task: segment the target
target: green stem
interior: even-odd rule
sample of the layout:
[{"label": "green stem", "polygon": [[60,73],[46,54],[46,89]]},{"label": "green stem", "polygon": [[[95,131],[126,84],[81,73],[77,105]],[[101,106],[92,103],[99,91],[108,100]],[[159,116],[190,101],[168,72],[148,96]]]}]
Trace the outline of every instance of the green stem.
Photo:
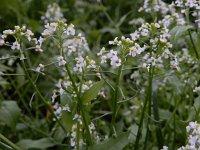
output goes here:
[{"label": "green stem", "polygon": [[136,139],[135,143],[134,150],[137,150],[139,146],[140,137],[141,137],[142,128],[144,120],[145,111],[146,111],[147,104],[151,102],[152,92],[152,85],[153,77],[152,66],[150,66],[149,73],[148,83],[147,94],[145,100],[144,105],[141,116],[139,124],[139,127],[137,132]]},{"label": "green stem", "polygon": [[112,128],[114,132],[112,133],[115,133],[115,122],[117,111],[117,101],[119,89],[119,85],[122,73],[122,71],[123,65],[121,65],[118,69],[118,73],[116,83],[115,92],[114,93],[114,97],[112,103],[113,110],[112,117]]},{"label": "green stem", "polygon": [[149,131],[148,122],[147,124],[147,130],[144,144],[143,150],[146,150],[148,143],[147,143],[149,136],[150,129]]},{"label": "green stem", "polygon": [[20,148],[15,144],[8,139],[3,135],[0,133],[0,140],[1,140],[6,143],[14,149],[17,150],[23,150]]},{"label": "green stem", "polygon": [[[86,130],[87,136],[87,140],[89,145],[92,145],[93,143],[90,132],[89,127],[89,125],[86,118],[85,113],[83,109],[83,105],[82,102],[78,89],[76,85],[73,77],[69,68],[68,64],[65,64],[65,68],[67,71],[69,77],[72,83],[73,88],[77,96],[78,102],[78,107],[79,107],[78,109],[80,110],[82,118],[83,118],[83,123]],[[59,38],[60,48],[61,52],[60,53],[64,60],[66,61],[66,58],[64,54],[63,46],[63,42],[62,35],[63,31],[64,30],[60,29]]]},{"label": "green stem", "polygon": [[20,89],[15,85],[18,85],[14,83],[14,82],[10,77],[9,75],[9,81],[10,79],[11,83],[15,89],[17,94],[18,94],[19,98],[22,103],[22,104],[27,112],[28,112],[29,116],[32,116],[32,114],[29,108],[26,104],[25,100],[21,93]]},{"label": "green stem", "polygon": [[80,95],[78,91],[78,89],[75,83],[74,78],[73,78],[70,70],[67,64],[65,64],[65,69],[66,67],[67,72],[72,83],[72,85],[77,96],[78,102],[78,106],[80,109],[83,120],[84,125],[86,129],[87,134],[87,138],[89,145],[92,145],[93,144],[91,136],[89,129],[89,126],[87,121],[85,115],[83,108],[82,101]]},{"label": "green stem", "polygon": [[[197,59],[199,60],[199,55],[196,47],[193,39],[192,36],[190,29],[188,29],[188,31],[190,39],[191,42],[195,53]],[[185,10],[186,22],[188,26],[190,23],[189,9],[187,9]]]},{"label": "green stem", "polygon": [[161,128],[160,120],[158,108],[158,104],[156,96],[156,94],[157,93],[153,92],[153,106],[154,118],[156,121],[156,125],[157,123],[156,128],[156,134],[158,146],[159,149],[161,149],[164,143],[163,144],[163,140]]},{"label": "green stem", "polygon": [[[151,112],[152,100],[152,82],[149,90],[150,92],[151,90],[151,94],[149,94],[148,99],[148,116],[150,117],[148,117],[146,126],[147,130],[146,135],[144,147],[143,149],[145,150],[146,148],[149,136],[150,129],[149,128],[149,124],[151,116]],[[151,76],[151,80],[153,80],[154,68],[155,67],[151,67],[150,72],[149,76],[150,75]]]},{"label": "green stem", "polygon": [[175,116],[174,114],[174,118],[173,122],[174,130],[173,128],[174,132],[173,141],[172,146],[172,150],[175,150],[176,141],[175,143],[176,139],[176,127]]},{"label": "green stem", "polygon": [[25,64],[24,60],[21,60],[23,69],[24,69],[25,73],[28,78],[29,81],[39,97],[42,101],[48,108],[51,113],[55,118],[58,123],[66,134],[67,134],[67,132],[63,125],[62,125],[60,121],[54,113],[55,112],[51,109],[50,105],[45,99],[42,95],[40,91],[38,89],[36,85],[33,81],[29,73],[28,72],[28,71]]},{"label": "green stem", "polygon": [[199,55],[196,47],[194,41],[190,30],[188,28],[188,31],[190,39],[191,42],[195,53],[197,59],[199,60]]}]

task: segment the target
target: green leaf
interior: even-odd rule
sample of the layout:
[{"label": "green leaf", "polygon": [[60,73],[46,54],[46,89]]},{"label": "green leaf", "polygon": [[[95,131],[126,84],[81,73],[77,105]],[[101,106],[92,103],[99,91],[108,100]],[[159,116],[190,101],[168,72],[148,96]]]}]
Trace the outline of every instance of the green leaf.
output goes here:
[{"label": "green leaf", "polygon": [[99,144],[95,145],[91,147],[89,147],[89,150],[121,150],[130,142],[128,136],[129,138],[129,132],[127,132],[119,134],[117,138],[111,138],[106,141]]},{"label": "green leaf", "polygon": [[15,101],[4,101],[1,103],[0,110],[0,121],[1,121],[10,127],[14,130],[15,130],[16,126],[17,123],[20,117],[20,109]]},{"label": "green leaf", "polygon": [[81,99],[82,99],[83,104],[85,104],[89,102],[95,98],[96,98],[100,90],[104,84],[104,81],[102,80],[98,82],[97,82],[88,90],[83,94]]},{"label": "green leaf", "polygon": [[189,25],[185,26],[175,26],[170,32],[170,33],[172,36],[171,37],[171,41],[174,43],[176,43],[179,38],[185,34],[188,30],[193,28],[193,26]]},{"label": "green leaf", "polygon": [[56,144],[52,139],[48,138],[41,138],[43,139],[36,140],[28,139],[24,139],[18,142],[17,145],[24,150],[27,150],[33,148],[41,149],[45,149],[56,145]]},{"label": "green leaf", "polygon": [[197,111],[200,112],[200,96],[196,97],[198,98],[195,98],[194,102],[194,106]]},{"label": "green leaf", "polygon": [[74,122],[73,123],[73,118],[71,114],[72,113],[66,112],[68,111],[63,111],[62,114],[61,121],[64,127],[67,131],[70,131],[72,126]]}]

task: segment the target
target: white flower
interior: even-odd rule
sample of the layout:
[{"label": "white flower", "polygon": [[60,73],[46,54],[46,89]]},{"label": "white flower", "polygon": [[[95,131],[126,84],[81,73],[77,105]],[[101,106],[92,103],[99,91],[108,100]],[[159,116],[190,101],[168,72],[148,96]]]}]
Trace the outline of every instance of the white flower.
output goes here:
[{"label": "white flower", "polygon": [[62,66],[66,64],[66,62],[62,56],[59,56],[57,59],[59,64],[57,65]]},{"label": "white flower", "polygon": [[101,64],[108,62],[106,61],[107,57],[108,56],[103,55],[101,58]]},{"label": "white flower", "polygon": [[149,73],[150,68],[150,64],[143,63],[142,67],[147,69]]},{"label": "white flower", "polygon": [[53,94],[51,98],[51,102],[54,103],[55,102],[55,98],[59,95],[56,94],[56,89],[55,91],[54,89]]},{"label": "white flower", "polygon": [[60,116],[62,111],[62,108],[59,106],[55,111],[55,115],[58,116]]},{"label": "white flower", "polygon": [[93,123],[91,122],[89,125],[89,129],[91,130],[95,130],[95,127]]},{"label": "white flower", "polygon": [[137,53],[136,52],[137,50],[135,46],[133,46],[129,48],[129,54],[130,56],[135,57]]},{"label": "white flower", "polygon": [[41,17],[41,19],[45,22],[43,23],[54,22],[59,20],[63,20],[61,21],[66,22],[66,18],[65,20],[63,13],[62,14],[61,9],[57,3],[52,3],[54,4],[49,4],[47,8],[47,10],[44,16]]},{"label": "white flower", "polygon": [[5,43],[4,39],[0,39],[0,46],[3,46]]},{"label": "white flower", "polygon": [[137,40],[140,36],[136,30],[135,32],[130,34],[131,37],[133,41]]},{"label": "white flower", "polygon": [[164,147],[160,150],[168,150],[168,147],[166,146],[162,146]]},{"label": "white flower", "polygon": [[64,111],[66,111],[71,112],[70,108],[68,104],[67,104],[61,109]]},{"label": "white flower", "polygon": [[15,49],[19,50],[20,49],[20,45],[16,40],[11,47],[11,49],[15,50]]},{"label": "white flower", "polygon": [[51,32],[47,29],[45,29],[42,33],[43,36],[50,36],[51,34]]},{"label": "white flower", "polygon": [[149,32],[147,29],[142,29],[140,33],[142,37],[143,36],[147,36]]},{"label": "white flower", "polygon": [[79,114],[75,114],[73,118],[73,120],[80,121],[81,121],[81,116]]},{"label": "white flower", "polygon": [[103,54],[104,52],[105,54],[105,47],[104,47],[99,51],[101,52],[97,53],[97,56],[102,56]]},{"label": "white flower", "polygon": [[200,86],[198,87],[194,87],[196,88],[192,91],[194,92],[198,92],[199,94],[200,90]]},{"label": "white flower", "polygon": [[107,58],[111,58],[117,55],[117,52],[112,50],[111,49],[109,53],[107,53]]},{"label": "white flower", "polygon": [[176,57],[175,56],[174,60],[171,60],[170,63],[172,69],[175,69],[179,71],[180,70],[179,63]]},{"label": "white flower", "polygon": [[133,57],[134,57],[138,54],[141,54],[146,48],[145,44],[143,47],[140,47],[140,45],[136,43],[135,42],[135,46],[130,47],[129,50],[129,55]]},{"label": "white flower", "polygon": [[89,60],[88,63],[87,69],[88,67],[88,69],[91,68],[96,68],[95,61],[93,60]]},{"label": "white flower", "polygon": [[3,39],[7,37],[9,35],[13,35],[14,33],[14,31],[9,29],[8,30],[4,30],[3,33],[2,37]]},{"label": "white flower", "polygon": [[81,56],[78,57],[74,59],[76,60],[76,66],[72,69],[76,72],[78,71],[81,72],[83,71],[83,67],[87,64],[86,63],[85,59]]},{"label": "white flower", "polygon": [[27,30],[25,34],[29,42],[30,40],[31,42],[31,36],[33,36],[34,35],[32,31],[28,29]]},{"label": "white flower", "polygon": [[37,39],[34,39],[36,46],[35,52],[36,51],[43,52],[43,49],[41,47],[44,40],[42,37],[39,37],[38,41]]},{"label": "white flower", "polygon": [[39,64],[37,68],[34,70],[37,72],[43,72],[44,71],[44,67],[46,67],[42,64]]},{"label": "white flower", "polygon": [[75,31],[74,26],[75,25],[71,24],[67,27],[67,30],[63,33],[66,33],[68,35],[73,35],[71,36],[75,35]]},{"label": "white flower", "polygon": [[118,58],[119,57],[115,55],[115,57],[114,55],[111,59],[110,65],[116,67],[121,66],[121,60],[122,59]]},{"label": "white flower", "polygon": [[113,40],[115,41],[109,41],[109,45],[121,45],[121,41],[118,41],[118,37],[117,37]]},{"label": "white flower", "polygon": [[54,22],[52,23],[49,24],[49,23],[45,25],[45,28],[49,30],[49,32],[53,33],[54,32],[56,31],[58,25],[59,24]]},{"label": "white flower", "polygon": [[155,22],[155,27],[158,28],[160,28],[160,24],[156,23]]}]

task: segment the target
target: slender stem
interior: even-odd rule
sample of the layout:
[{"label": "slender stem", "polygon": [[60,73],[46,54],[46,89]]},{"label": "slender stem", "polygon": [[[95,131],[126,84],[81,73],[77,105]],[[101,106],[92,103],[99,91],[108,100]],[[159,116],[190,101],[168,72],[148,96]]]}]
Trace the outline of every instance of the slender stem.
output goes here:
[{"label": "slender stem", "polygon": [[24,60],[21,60],[23,69],[24,69],[25,73],[28,78],[29,81],[39,97],[42,101],[48,108],[51,113],[55,118],[58,123],[64,131],[66,133],[67,133],[66,129],[64,127],[61,123],[60,121],[54,113],[55,112],[51,109],[50,105],[45,99],[42,95],[40,91],[38,89],[36,85],[33,81],[31,77],[30,78],[30,74],[29,74],[25,64]]},{"label": "slender stem", "polygon": [[117,102],[119,89],[119,85],[121,77],[123,65],[121,65],[118,69],[118,73],[116,83],[115,92],[114,93],[114,97],[112,103],[113,112],[112,115],[112,128],[114,131],[113,133],[115,133],[115,121],[117,112]]},{"label": "slender stem", "polygon": [[156,128],[156,134],[158,146],[159,149],[161,149],[163,145],[163,138],[161,130],[160,117],[159,118],[158,104],[156,96],[156,94],[157,93],[153,92],[153,106],[154,118],[156,121],[156,125],[157,123]]},{"label": "slender stem", "polygon": [[147,130],[144,144],[143,150],[146,150],[148,143],[147,144],[149,136],[150,129],[149,131],[148,122],[147,124]]},{"label": "slender stem", "polygon": [[6,143],[14,149],[17,150],[22,150],[22,149],[18,147],[18,146],[8,139],[3,135],[0,133],[0,139]]},{"label": "slender stem", "polygon": [[[199,55],[196,47],[193,39],[192,36],[190,29],[188,29],[188,31],[190,39],[191,42],[195,53],[197,59],[199,60]],[[187,9],[185,10],[186,22],[188,26],[190,23],[189,9]]]},{"label": "slender stem", "polygon": [[[147,94],[149,95],[148,98],[148,116],[150,117],[148,117],[146,126],[147,130],[146,135],[144,147],[143,149],[145,150],[146,148],[147,143],[149,136],[150,129],[149,128],[149,124],[151,116],[151,112],[152,100],[152,82],[151,85],[149,88],[150,88],[149,91],[151,91],[151,94]],[[150,72],[149,76],[150,75],[151,76],[151,80],[153,81],[154,67],[151,67]]]},{"label": "slender stem", "polygon": [[18,94],[19,98],[22,103],[22,104],[27,112],[28,112],[29,115],[32,116],[32,114],[29,108],[26,104],[25,100],[21,93],[20,89],[15,85],[18,85],[14,83],[14,82],[10,77],[9,75],[9,79],[11,83],[15,89],[17,94]]},{"label": "slender stem", "polygon": [[199,60],[199,55],[196,47],[194,41],[190,30],[188,28],[188,31],[190,39],[191,42],[195,53],[197,59]]},{"label": "slender stem", "polygon": [[78,106],[80,109],[83,120],[84,125],[86,129],[87,135],[87,139],[89,143],[89,145],[92,145],[93,141],[92,143],[92,140],[89,128],[88,123],[86,119],[85,114],[83,108],[82,101],[80,95],[78,91],[78,89],[75,83],[74,78],[73,78],[70,70],[67,64],[66,63],[65,67],[69,76],[70,79],[72,83],[72,85],[77,96],[78,102]]},{"label": "slender stem", "polygon": [[173,127],[175,128],[173,129],[174,131],[173,141],[172,146],[172,150],[175,150],[175,146],[176,142],[175,144],[176,138],[176,124],[175,120],[176,122],[175,116],[174,114]]},{"label": "slender stem", "polygon": [[144,105],[141,116],[139,124],[139,127],[137,132],[136,139],[135,143],[134,150],[137,150],[139,146],[140,137],[141,137],[142,128],[144,120],[144,117],[146,109],[148,102],[151,102],[152,92],[152,83],[153,79],[152,66],[150,66],[149,73],[148,83],[147,94],[145,100]]},{"label": "slender stem", "polygon": [[[82,118],[83,118],[84,127],[85,127],[87,135],[87,140],[89,145],[92,145],[93,143],[90,132],[88,123],[86,118],[85,113],[83,109],[83,106],[82,101],[80,95],[80,94],[76,85],[73,77],[69,68],[68,64],[65,64],[65,68],[72,83],[73,88],[77,96],[78,104],[78,109],[80,110]],[[61,49],[60,53],[61,55],[64,59],[65,61],[66,59],[66,58],[64,54],[63,43],[62,35],[63,31],[63,30],[61,27],[59,30],[59,37],[60,51]]]}]

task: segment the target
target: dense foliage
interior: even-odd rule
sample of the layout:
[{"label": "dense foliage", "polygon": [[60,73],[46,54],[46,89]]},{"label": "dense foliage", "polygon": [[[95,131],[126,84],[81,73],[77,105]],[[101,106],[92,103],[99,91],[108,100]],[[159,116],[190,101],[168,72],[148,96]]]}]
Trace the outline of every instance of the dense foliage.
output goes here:
[{"label": "dense foliage", "polygon": [[116,0],[51,0],[47,1],[41,0],[1,0],[0,9],[0,142],[0,149],[5,150],[15,149],[20,150],[38,149],[61,150],[67,149],[112,150],[135,150],[142,149],[152,150],[157,149],[168,150],[193,150],[200,149],[200,104],[200,56],[200,2],[196,0],[178,0],[174,1],[166,0],[136,0],[132,1]]}]

